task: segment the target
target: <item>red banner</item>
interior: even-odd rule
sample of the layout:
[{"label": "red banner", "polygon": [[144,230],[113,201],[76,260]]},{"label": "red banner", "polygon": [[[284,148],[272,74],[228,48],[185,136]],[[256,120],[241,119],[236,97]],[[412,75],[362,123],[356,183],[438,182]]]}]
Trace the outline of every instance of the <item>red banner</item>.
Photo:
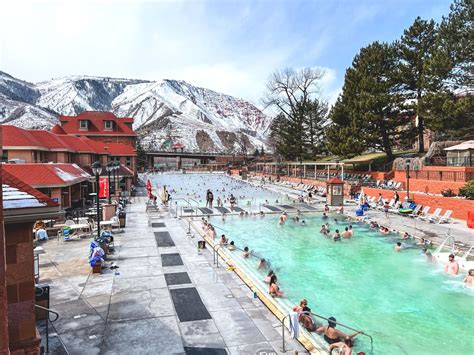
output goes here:
[{"label": "red banner", "polygon": [[108,177],[100,177],[99,180],[99,197],[102,198],[107,198],[109,195],[109,181]]}]

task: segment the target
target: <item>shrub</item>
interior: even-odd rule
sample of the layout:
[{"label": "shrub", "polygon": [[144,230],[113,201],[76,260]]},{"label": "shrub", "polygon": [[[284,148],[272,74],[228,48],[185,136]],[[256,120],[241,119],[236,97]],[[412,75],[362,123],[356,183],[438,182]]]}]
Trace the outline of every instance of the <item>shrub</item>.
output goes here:
[{"label": "shrub", "polygon": [[449,189],[442,190],[441,193],[444,197],[452,197],[456,196],[456,195],[453,190],[448,188]]},{"label": "shrub", "polygon": [[474,180],[469,180],[464,187],[460,188],[459,193],[460,196],[463,196],[470,200],[474,200]]}]

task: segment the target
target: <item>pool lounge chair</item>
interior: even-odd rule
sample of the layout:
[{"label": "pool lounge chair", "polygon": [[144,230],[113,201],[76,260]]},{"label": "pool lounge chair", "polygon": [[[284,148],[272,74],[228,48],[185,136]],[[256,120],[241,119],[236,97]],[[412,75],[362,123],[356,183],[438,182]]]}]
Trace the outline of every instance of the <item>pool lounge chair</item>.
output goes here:
[{"label": "pool lounge chair", "polygon": [[443,208],[436,208],[436,209],[431,216],[424,216],[420,218],[423,220],[428,220],[429,222],[433,222],[439,218],[439,214],[441,213],[442,209]]},{"label": "pool lounge chair", "polygon": [[422,207],[422,205],[418,204],[420,205],[416,205],[415,209],[409,214],[407,215],[410,217],[417,217]]},{"label": "pool lounge chair", "polygon": [[423,208],[421,212],[417,217],[419,219],[421,219],[428,218],[428,214],[430,209],[430,206],[427,206]]},{"label": "pool lounge chair", "polygon": [[438,224],[445,223],[452,223],[451,214],[452,214],[452,210],[446,210],[443,216],[439,218],[437,222]]}]

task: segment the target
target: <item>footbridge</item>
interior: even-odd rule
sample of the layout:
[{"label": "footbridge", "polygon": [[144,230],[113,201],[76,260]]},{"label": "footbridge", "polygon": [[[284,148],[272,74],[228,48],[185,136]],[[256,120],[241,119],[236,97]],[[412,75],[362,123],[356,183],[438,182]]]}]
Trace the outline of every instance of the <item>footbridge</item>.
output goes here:
[{"label": "footbridge", "polygon": [[146,152],[147,160],[149,166],[154,166],[154,158],[159,157],[176,158],[176,168],[179,169],[181,168],[181,160],[184,158],[194,159],[199,160],[201,164],[206,164],[220,156],[225,156],[229,154],[221,153],[199,152],[191,151],[176,150],[172,151],[150,151]]}]

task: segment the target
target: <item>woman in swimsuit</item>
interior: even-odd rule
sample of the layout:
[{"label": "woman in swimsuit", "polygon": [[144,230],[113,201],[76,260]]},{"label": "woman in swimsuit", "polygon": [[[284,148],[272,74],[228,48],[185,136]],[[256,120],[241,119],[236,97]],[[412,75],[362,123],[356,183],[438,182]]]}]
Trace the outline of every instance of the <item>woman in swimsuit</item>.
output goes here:
[{"label": "woman in swimsuit", "polygon": [[337,354],[342,355],[351,355],[352,353],[352,348],[354,344],[352,340],[352,339],[347,337],[343,341],[331,344],[329,348],[330,354],[332,354],[332,350],[336,349],[337,350]]},{"label": "woman in swimsuit", "polygon": [[277,278],[275,274],[273,274],[270,279],[269,288],[269,292],[271,296],[276,297],[281,297],[285,294],[281,291],[280,291],[279,287],[277,284]]},{"label": "woman in swimsuit", "polygon": [[351,339],[360,333],[361,332],[357,332],[351,335],[348,335],[339,330],[335,329],[337,322],[335,318],[334,317],[330,317],[329,319],[328,317],[328,325],[319,327],[316,331],[318,333],[322,333],[324,334],[324,338],[328,344],[333,344],[341,341],[339,340],[341,339],[349,338]]}]

